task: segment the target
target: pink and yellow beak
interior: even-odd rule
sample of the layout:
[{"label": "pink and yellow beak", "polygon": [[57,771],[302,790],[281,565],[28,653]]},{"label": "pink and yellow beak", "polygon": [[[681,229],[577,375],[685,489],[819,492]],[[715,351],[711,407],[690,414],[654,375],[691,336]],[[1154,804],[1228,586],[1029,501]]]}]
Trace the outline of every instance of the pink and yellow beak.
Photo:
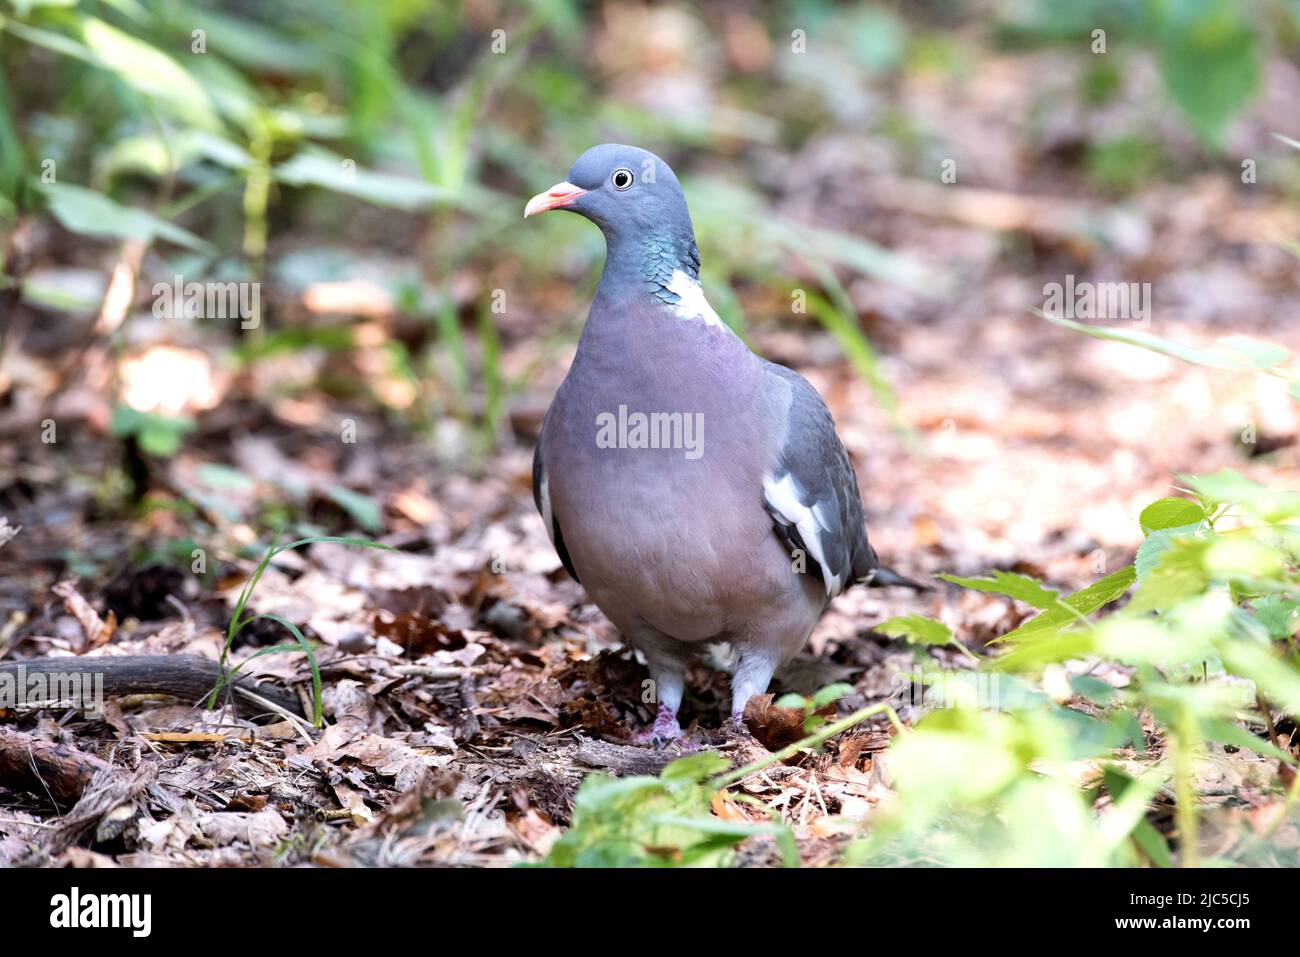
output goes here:
[{"label": "pink and yellow beak", "polygon": [[572,205],[579,198],[584,195],[587,191],[567,182],[560,182],[545,192],[539,194],[530,199],[525,208],[524,217],[527,218],[535,214]]}]

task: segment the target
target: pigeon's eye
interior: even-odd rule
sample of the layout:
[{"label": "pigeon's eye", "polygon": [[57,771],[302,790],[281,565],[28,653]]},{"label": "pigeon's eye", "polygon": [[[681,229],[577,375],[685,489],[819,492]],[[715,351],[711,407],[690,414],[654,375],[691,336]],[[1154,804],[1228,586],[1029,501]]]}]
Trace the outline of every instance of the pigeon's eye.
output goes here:
[{"label": "pigeon's eye", "polygon": [[614,171],[611,177],[611,182],[615,189],[624,190],[630,188],[634,181],[634,177],[631,170],[625,168],[621,168]]}]

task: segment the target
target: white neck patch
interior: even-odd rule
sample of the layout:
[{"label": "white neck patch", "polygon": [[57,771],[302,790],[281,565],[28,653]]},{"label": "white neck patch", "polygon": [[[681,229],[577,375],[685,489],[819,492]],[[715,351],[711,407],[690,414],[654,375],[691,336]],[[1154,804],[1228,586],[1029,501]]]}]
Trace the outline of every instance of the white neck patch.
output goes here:
[{"label": "white neck patch", "polygon": [[730,330],[706,300],[701,284],[683,271],[679,269],[673,272],[671,279],[666,288],[679,297],[679,301],[669,307],[679,319],[702,320],[708,325]]}]

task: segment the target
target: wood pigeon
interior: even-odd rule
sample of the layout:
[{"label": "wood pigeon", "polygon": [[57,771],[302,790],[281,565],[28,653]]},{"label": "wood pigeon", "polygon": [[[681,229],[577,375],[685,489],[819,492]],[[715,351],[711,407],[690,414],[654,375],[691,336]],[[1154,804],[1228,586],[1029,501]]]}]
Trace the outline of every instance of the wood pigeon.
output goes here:
[{"label": "wood pigeon", "polygon": [[595,223],[604,234],[608,255],[572,365],[545,416],[533,460],[533,497],[563,565],[647,662],[659,706],[653,726],[637,740],[658,745],[682,737],[677,715],[690,654],[710,642],[729,642],[734,650],[731,715],[738,722],[749,697],[765,692],[777,666],[800,651],[831,598],[856,583],[917,585],[882,567],[868,540],[857,478],[825,403],[803,376],[756,356],[706,302],[699,280],[700,261],[686,200],[675,174],[661,158],[641,148],[605,143],[582,154],[564,181],[528,201],[524,217],[549,210],[574,211]]}]

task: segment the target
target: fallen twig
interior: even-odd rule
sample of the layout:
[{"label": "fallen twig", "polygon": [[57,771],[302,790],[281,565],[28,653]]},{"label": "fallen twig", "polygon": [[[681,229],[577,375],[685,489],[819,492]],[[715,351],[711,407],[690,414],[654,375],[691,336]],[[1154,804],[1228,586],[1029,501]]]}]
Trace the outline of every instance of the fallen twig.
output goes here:
[{"label": "fallen twig", "polygon": [[0,663],[0,673],[11,672],[33,676],[58,676],[61,683],[75,675],[84,687],[102,688],[103,698],[143,694],[166,694],[188,702],[198,702],[223,681],[232,692],[236,710],[245,717],[270,711],[304,717],[302,706],[294,695],[269,683],[258,683],[253,677],[241,676],[232,680],[217,662],[196,656],[178,655],[174,656],[109,656],[41,658]]},{"label": "fallen twig", "polygon": [[0,726],[0,783],[8,787],[48,797],[56,802],[74,802],[82,796],[97,772],[110,769],[110,765],[97,756]]}]

